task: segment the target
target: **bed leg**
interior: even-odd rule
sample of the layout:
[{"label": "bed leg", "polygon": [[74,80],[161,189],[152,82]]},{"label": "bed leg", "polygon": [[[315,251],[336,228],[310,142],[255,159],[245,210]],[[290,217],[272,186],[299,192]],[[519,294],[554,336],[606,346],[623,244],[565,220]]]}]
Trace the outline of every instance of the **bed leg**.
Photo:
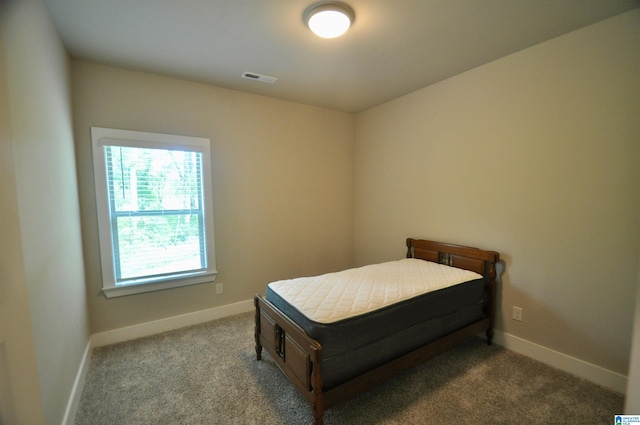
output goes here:
[{"label": "bed leg", "polygon": [[324,425],[324,418],[323,420],[324,413],[322,409],[318,409],[318,408],[315,404],[312,406],[313,410],[313,425]]},{"label": "bed leg", "polygon": [[256,358],[259,362],[261,360],[262,346],[260,344],[256,344],[255,348],[256,354]]},{"label": "bed leg", "polygon": [[260,332],[261,326],[260,319],[261,315],[260,312],[259,303],[256,295],[254,298],[255,312],[255,325],[254,329],[255,345],[256,358],[259,362],[261,360],[262,346],[260,342]]},{"label": "bed leg", "polygon": [[487,343],[487,345],[492,345],[494,334],[494,330],[491,328],[486,331]]},{"label": "bed leg", "polygon": [[314,425],[324,425],[323,416],[325,408],[324,400],[324,396],[322,388],[323,383],[321,369],[320,370],[321,353],[318,349],[314,348],[311,357],[312,366],[311,373],[311,387],[314,398],[311,406],[313,411],[314,419]]}]

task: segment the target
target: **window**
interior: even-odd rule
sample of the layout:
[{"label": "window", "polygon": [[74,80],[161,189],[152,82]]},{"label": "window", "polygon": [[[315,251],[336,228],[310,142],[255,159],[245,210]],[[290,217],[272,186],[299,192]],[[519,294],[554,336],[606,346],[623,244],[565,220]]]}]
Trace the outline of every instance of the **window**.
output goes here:
[{"label": "window", "polygon": [[211,188],[210,139],[93,127],[91,131],[92,137],[103,290],[107,297],[111,297],[214,281],[216,276]]}]

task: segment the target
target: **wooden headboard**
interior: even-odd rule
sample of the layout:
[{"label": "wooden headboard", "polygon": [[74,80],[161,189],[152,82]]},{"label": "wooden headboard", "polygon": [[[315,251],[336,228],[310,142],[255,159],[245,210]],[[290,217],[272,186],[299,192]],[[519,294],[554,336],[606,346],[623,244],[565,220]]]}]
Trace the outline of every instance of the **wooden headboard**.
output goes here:
[{"label": "wooden headboard", "polygon": [[476,248],[458,245],[425,240],[408,238],[406,242],[408,250],[407,253],[407,258],[415,258],[447,265],[476,272],[491,280],[495,280],[496,274],[495,265],[499,260],[499,254],[494,251],[483,250]]},{"label": "wooden headboard", "polygon": [[408,249],[407,254],[407,258],[415,258],[447,265],[463,269],[470,270],[483,275],[485,279],[485,289],[488,295],[486,304],[484,308],[485,313],[490,319],[490,324],[487,334],[488,341],[492,340],[494,332],[493,329],[495,322],[496,288],[496,264],[499,260],[499,254],[494,251],[483,250],[476,248],[446,243],[408,238],[406,244]]}]

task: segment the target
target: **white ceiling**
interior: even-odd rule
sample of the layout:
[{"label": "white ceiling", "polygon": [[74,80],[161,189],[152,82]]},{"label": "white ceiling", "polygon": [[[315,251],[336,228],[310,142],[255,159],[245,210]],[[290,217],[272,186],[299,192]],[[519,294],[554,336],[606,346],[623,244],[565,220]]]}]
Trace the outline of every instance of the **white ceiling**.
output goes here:
[{"label": "white ceiling", "polygon": [[[317,38],[304,26],[303,13],[316,0],[44,0],[69,54],[73,57],[198,81],[218,86],[356,113],[517,51],[640,6],[640,0],[344,0],[355,10],[356,18],[352,28],[342,37],[330,40]],[[245,70],[279,78],[275,83],[269,84],[240,78]]]}]

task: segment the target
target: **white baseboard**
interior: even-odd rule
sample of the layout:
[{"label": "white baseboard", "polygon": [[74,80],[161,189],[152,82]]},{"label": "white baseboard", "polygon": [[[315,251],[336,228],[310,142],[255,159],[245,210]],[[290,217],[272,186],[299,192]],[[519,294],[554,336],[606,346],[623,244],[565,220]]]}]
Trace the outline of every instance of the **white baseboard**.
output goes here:
[{"label": "white baseboard", "polygon": [[241,313],[252,311],[254,308],[253,299],[249,300],[214,308],[194,312],[131,326],[93,334],[91,338],[94,347],[98,347],[126,341],[156,334],[202,323]]},{"label": "white baseboard", "polygon": [[72,425],[75,423],[75,419],[80,400],[86,379],[86,376],[89,369],[92,349],[91,337],[86,346],[72,389],[62,422],[62,425]]},{"label": "white baseboard", "polygon": [[[97,333],[92,335],[87,345],[67,408],[62,425],[72,425],[73,423],[89,366],[92,348],[98,347],[152,335],[251,311],[254,309],[253,300],[247,300],[237,303],[144,323],[113,330]],[[495,330],[494,342],[503,347],[531,358],[620,393],[626,394],[628,377],[623,375],[509,334]]]},{"label": "white baseboard", "polygon": [[539,345],[515,336],[496,330],[494,338],[494,342],[501,346],[551,366],[587,380],[625,395],[627,386],[627,376],[612,371],[576,358]]}]

